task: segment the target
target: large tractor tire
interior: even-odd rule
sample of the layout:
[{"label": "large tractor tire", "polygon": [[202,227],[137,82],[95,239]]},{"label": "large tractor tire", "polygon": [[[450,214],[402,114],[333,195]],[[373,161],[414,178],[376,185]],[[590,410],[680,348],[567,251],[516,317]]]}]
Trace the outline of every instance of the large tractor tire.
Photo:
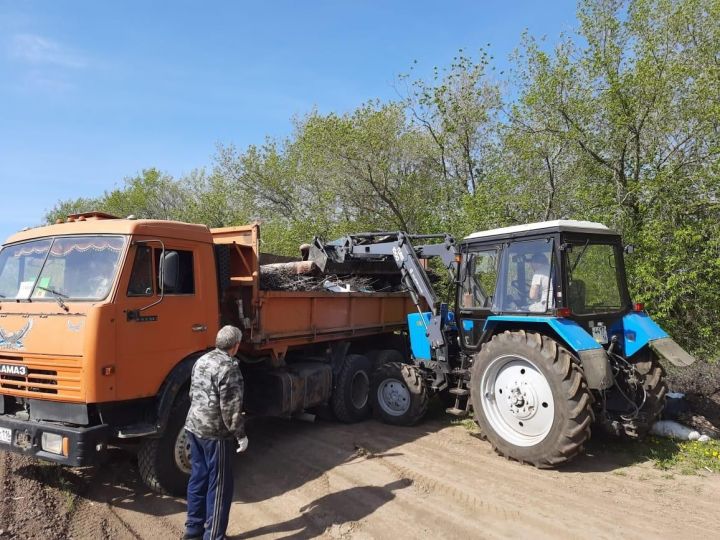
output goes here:
[{"label": "large tractor tire", "polygon": [[641,438],[647,435],[655,421],[658,420],[664,409],[668,390],[665,378],[665,371],[653,352],[648,351],[646,359],[635,364],[635,368],[641,379],[641,383],[645,392],[644,403],[638,418],[628,422],[623,423],[624,434],[630,438]]},{"label": "large tractor tire", "polygon": [[423,418],[427,410],[430,397],[427,386],[417,367],[399,362],[389,362],[382,365],[374,372],[371,387],[372,409],[376,418],[388,424],[407,426],[414,425]]},{"label": "large tractor tire", "polygon": [[345,357],[337,378],[331,398],[331,407],[336,418],[345,423],[354,423],[368,418],[370,414],[370,402],[369,398],[370,378],[372,367],[370,360],[365,355],[350,354]]},{"label": "large tractor tire", "polygon": [[475,357],[471,372],[471,393],[476,420],[483,435],[500,455],[542,468],[554,467],[570,460],[583,450],[583,445],[590,437],[594,417],[592,407],[593,400],[578,362],[569,351],[554,340],[541,334],[522,331],[507,331],[492,337]]},{"label": "large tractor tire", "polygon": [[138,452],[138,462],[140,475],[144,483],[154,491],[175,496],[185,496],[191,468],[190,455],[190,449],[184,426],[190,404],[189,397],[183,393],[177,400],[170,413],[169,421],[163,434],[157,438],[146,438],[141,442]]}]

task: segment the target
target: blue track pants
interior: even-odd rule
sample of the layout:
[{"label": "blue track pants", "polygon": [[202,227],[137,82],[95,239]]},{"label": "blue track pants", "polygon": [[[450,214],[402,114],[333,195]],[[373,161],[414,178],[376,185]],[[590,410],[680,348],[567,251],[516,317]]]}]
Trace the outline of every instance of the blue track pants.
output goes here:
[{"label": "blue track pants", "polygon": [[191,452],[191,475],[188,486],[187,499],[188,509],[186,525],[186,533],[199,536],[203,535],[204,540],[218,540],[224,538],[229,518],[229,512],[233,494],[232,456],[233,448],[232,440],[203,439],[186,430]]}]

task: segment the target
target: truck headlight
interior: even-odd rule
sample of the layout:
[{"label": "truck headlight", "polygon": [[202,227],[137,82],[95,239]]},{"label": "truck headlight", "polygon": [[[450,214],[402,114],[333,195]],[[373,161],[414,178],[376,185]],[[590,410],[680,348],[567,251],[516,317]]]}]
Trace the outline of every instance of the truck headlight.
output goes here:
[{"label": "truck headlight", "polygon": [[41,446],[42,450],[55,454],[60,455],[65,455],[64,448],[63,439],[64,439],[62,435],[51,433],[42,433],[41,442]]}]

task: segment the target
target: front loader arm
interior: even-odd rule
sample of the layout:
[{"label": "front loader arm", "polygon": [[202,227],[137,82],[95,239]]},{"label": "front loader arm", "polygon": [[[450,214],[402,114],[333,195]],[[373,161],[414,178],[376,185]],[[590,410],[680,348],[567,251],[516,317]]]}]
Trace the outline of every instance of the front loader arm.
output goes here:
[{"label": "front loader arm", "polygon": [[[324,271],[330,270],[334,273],[385,274],[391,272],[394,265],[394,272],[400,271],[401,278],[419,312],[423,312],[420,299],[424,300],[432,314],[426,326],[426,332],[432,347],[437,348],[443,346],[445,342],[442,326],[441,302],[420,259],[440,258],[445,268],[455,277],[457,270],[455,239],[450,234],[427,235],[409,235],[403,232],[394,233],[365,233],[349,235],[336,242],[326,244],[316,237],[310,250],[309,259],[313,261]],[[412,240],[442,239],[442,242],[413,246]]]}]

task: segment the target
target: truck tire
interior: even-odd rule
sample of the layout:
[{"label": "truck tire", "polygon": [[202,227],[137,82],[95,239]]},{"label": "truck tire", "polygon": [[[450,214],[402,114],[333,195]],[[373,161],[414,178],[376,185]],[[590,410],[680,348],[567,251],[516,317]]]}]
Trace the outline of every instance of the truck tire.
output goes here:
[{"label": "truck tire", "polygon": [[594,414],[592,408],[593,399],[578,361],[570,352],[551,338],[540,334],[522,331],[506,331],[492,337],[475,357],[471,372],[471,392],[475,417],[482,434],[499,454],[541,468],[555,467],[570,460],[583,450],[583,445],[590,437]]},{"label": "truck tire", "polygon": [[370,413],[369,392],[372,367],[370,360],[365,355],[349,354],[344,359],[335,384],[331,398],[331,407],[336,418],[345,423],[354,423],[366,419]]},{"label": "truck tire", "polygon": [[142,439],[138,452],[138,463],[140,475],[143,481],[151,490],[161,493],[177,496],[185,495],[190,474],[190,450],[186,438],[184,426],[190,404],[189,398],[184,391],[173,406],[165,431],[160,437]]},{"label": "truck tire", "polygon": [[371,390],[373,412],[375,417],[387,424],[407,426],[414,425],[423,418],[427,410],[430,397],[427,386],[417,367],[400,362],[389,362],[380,366],[373,375]]},{"label": "truck tire", "polygon": [[396,349],[384,349],[379,351],[378,351],[374,358],[373,367],[373,371],[374,371],[380,368],[384,365],[390,363],[407,363],[407,362],[402,353]]}]

